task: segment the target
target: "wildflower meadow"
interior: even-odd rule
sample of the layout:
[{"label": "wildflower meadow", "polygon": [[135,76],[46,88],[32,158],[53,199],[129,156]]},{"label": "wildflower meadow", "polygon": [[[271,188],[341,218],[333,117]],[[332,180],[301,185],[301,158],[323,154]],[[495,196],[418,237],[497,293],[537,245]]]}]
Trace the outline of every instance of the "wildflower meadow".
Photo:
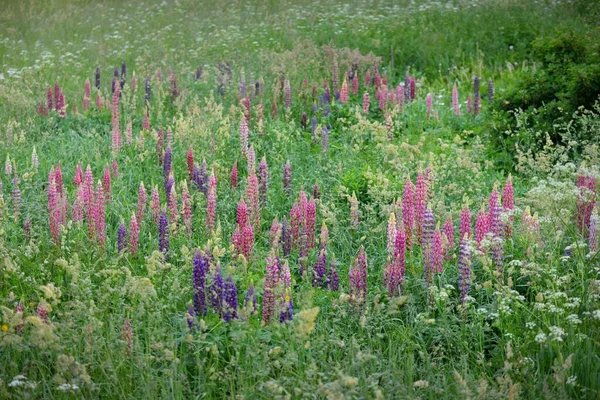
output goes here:
[{"label": "wildflower meadow", "polygon": [[88,2],[65,0],[46,2],[8,0],[0,9],[0,398],[234,399],[596,399],[600,397],[600,47],[597,43],[600,5],[583,0],[313,1],[174,1]]}]

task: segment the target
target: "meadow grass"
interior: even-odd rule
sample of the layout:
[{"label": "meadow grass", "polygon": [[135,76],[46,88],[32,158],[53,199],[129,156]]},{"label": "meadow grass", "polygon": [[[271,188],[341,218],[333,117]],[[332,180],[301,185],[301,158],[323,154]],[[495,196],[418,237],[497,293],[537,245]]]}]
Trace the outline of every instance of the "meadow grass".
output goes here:
[{"label": "meadow grass", "polygon": [[[597,398],[599,394],[600,265],[597,250],[597,186],[580,183],[599,178],[598,153],[591,148],[578,160],[548,155],[554,145],[538,158],[493,146],[494,111],[486,99],[487,81],[493,79],[496,99],[538,67],[530,58],[531,40],[567,30],[587,34],[591,25],[577,3],[550,1],[348,2],[326,1],[91,2],[62,0],[53,2],[5,2],[0,18],[0,160],[4,165],[0,180],[0,398]],[[390,293],[388,271],[397,259],[398,242],[388,243],[390,214],[398,220],[392,230],[418,235],[406,222],[406,179],[413,183],[426,179],[425,206],[435,215],[430,234],[449,218],[456,234],[444,239],[443,271],[427,275],[434,247],[426,239],[405,249],[403,282]],[[111,172],[110,202],[103,206],[106,242],[88,236],[93,214],[73,222],[74,201],[80,197],[74,181],[77,164],[89,167],[100,188],[106,166]],[[268,186],[248,258],[233,243],[240,199],[251,205],[247,179],[257,173],[263,155],[268,163]],[[271,230],[273,219],[291,221],[304,192],[316,205],[316,225],[293,239],[302,242],[287,255]],[[416,97],[401,106],[386,101],[380,110],[375,83],[365,84],[365,74],[378,72],[392,91],[409,75],[415,78]],[[118,227],[123,223],[131,237],[130,220],[137,210],[140,181],[144,183],[148,199],[144,218],[139,223],[139,250],[118,252]],[[222,299],[211,307],[216,267],[237,286],[237,318],[226,322]],[[187,175],[187,150],[217,178],[215,204]],[[206,281],[208,312],[192,314],[197,253],[211,260]],[[159,228],[151,217],[150,198],[154,187],[169,219],[169,251],[159,252]],[[328,272],[335,265],[339,274],[339,291],[313,285],[320,244],[326,251]],[[58,207],[48,205],[59,186],[52,171],[60,163],[69,208],[54,237],[51,226]],[[249,142],[256,154],[255,170],[249,170],[239,127],[244,114],[242,78],[251,104]],[[168,146],[172,152],[172,171],[179,210],[176,226],[170,212],[161,155]],[[345,74],[354,67],[358,73],[360,90],[345,103],[335,97],[335,70],[340,91]],[[496,215],[489,194],[501,190],[512,179],[515,202]],[[66,98],[65,117],[55,110],[39,116],[56,82]],[[367,295],[350,276],[362,247],[367,254]],[[482,104],[479,114],[467,111],[467,96],[473,96],[473,76],[480,77]],[[128,69],[121,96],[111,94],[113,70],[125,62]],[[185,227],[182,203],[184,185],[191,192],[191,233]],[[470,209],[472,235],[460,238],[461,210]],[[490,221],[483,238],[476,238],[476,218],[481,209]],[[263,307],[269,293],[275,293],[275,312],[266,324]],[[259,300],[256,310],[243,299],[252,284]],[[86,78],[92,85],[90,110],[82,107]],[[293,303],[293,320],[278,322],[290,298]],[[453,85],[458,89],[461,115],[454,113],[451,98]],[[286,161],[292,166],[291,187],[287,189],[283,179]],[[230,172],[237,161],[239,185],[230,186]],[[216,205],[216,227],[206,226],[212,205]],[[113,147],[115,117],[123,146]],[[592,216],[582,230],[577,222],[588,210]],[[279,282],[270,288],[269,271],[275,268]],[[96,67],[101,68],[100,91],[94,87]],[[363,93],[371,95],[369,112],[363,110]],[[126,125],[131,122],[133,143],[126,143]],[[319,239],[322,223],[328,228],[328,240]],[[152,95],[145,102],[145,81],[148,77]],[[286,81],[291,87],[291,103],[286,107]],[[285,263],[291,270],[291,283],[285,284]],[[264,105],[263,129],[259,122],[259,102]],[[328,147],[323,146],[323,126],[328,130]],[[333,101],[323,101],[326,83]],[[307,112],[308,127],[301,127],[302,113]],[[94,105],[99,91],[104,104],[101,108]],[[594,113],[575,117],[598,121]],[[144,113],[148,112],[150,129],[144,129]],[[312,136],[311,117],[318,123]],[[428,117],[427,94],[432,98]]]}]

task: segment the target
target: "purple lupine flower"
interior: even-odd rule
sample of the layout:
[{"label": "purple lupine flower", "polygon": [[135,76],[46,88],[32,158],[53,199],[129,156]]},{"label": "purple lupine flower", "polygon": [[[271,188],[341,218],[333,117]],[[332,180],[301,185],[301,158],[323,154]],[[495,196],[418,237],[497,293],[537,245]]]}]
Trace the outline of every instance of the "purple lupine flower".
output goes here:
[{"label": "purple lupine flower", "polygon": [[159,249],[163,254],[167,255],[169,248],[169,238],[168,225],[169,223],[167,215],[164,210],[159,217]]},{"label": "purple lupine flower", "polygon": [[410,100],[412,101],[415,99],[416,95],[416,80],[414,76],[410,78]]},{"label": "purple lupine flower", "polygon": [[315,287],[323,287],[324,283],[324,279],[326,274],[327,260],[327,256],[325,250],[321,250],[318,257],[316,262],[313,268],[312,281],[312,285]]},{"label": "purple lupine flower", "polygon": [[316,131],[317,125],[317,119],[315,115],[313,115],[313,116],[311,119],[311,126],[312,144],[315,145],[316,145],[317,141]]},{"label": "purple lupine flower", "polygon": [[223,279],[220,268],[217,267],[214,273],[210,289],[210,298],[211,304],[215,312],[221,317],[223,317],[223,304],[224,284]]},{"label": "purple lupine flower", "polygon": [[118,252],[119,254],[123,251],[125,250],[127,243],[127,232],[126,227],[124,223],[121,223],[118,228],[117,235],[117,242]]},{"label": "purple lupine flower", "polygon": [[269,173],[268,172],[268,167],[265,155],[263,157],[259,166],[258,176],[259,186],[259,195],[262,208],[265,207],[267,200],[268,178]]},{"label": "purple lupine flower", "polygon": [[206,280],[206,276],[209,270],[208,259],[202,255],[200,251],[197,251],[193,261],[193,300],[195,313],[200,316],[206,315],[206,291],[205,286]]},{"label": "purple lupine flower", "polygon": [[288,197],[291,195],[292,185],[291,187],[292,181],[292,170],[290,162],[289,163],[289,159],[284,166],[283,177],[283,187],[284,191]]},{"label": "purple lupine flower", "polygon": [[325,126],[323,126],[322,129],[322,152],[326,152],[328,148],[329,136],[328,128]]},{"label": "purple lupine flower", "polygon": [[170,197],[170,195],[174,185],[174,178],[172,173],[171,172],[168,176],[168,177],[165,182],[165,192],[168,200]]},{"label": "purple lupine flower", "polygon": [[255,292],[253,283],[251,282],[247,292],[245,296],[244,306],[248,311],[249,309],[251,314],[255,313],[257,310],[257,298]]},{"label": "purple lupine flower", "polygon": [[199,178],[198,182],[199,190],[206,195],[208,195],[208,169],[207,164],[205,159],[203,159],[199,171]]},{"label": "purple lupine flower", "polygon": [[233,319],[237,318],[238,301],[237,298],[237,289],[235,283],[230,275],[224,282],[223,293],[223,317],[226,322],[229,322]]},{"label": "purple lupine flower", "polygon": [[194,330],[194,319],[195,313],[194,309],[192,305],[191,304],[188,308],[188,311],[186,317],[186,322],[189,330],[192,331]]},{"label": "purple lupine flower", "polygon": [[279,321],[281,323],[283,323],[287,321],[292,321],[293,317],[293,302],[291,297],[289,293],[285,293],[284,300],[282,304]]},{"label": "purple lupine flower", "polygon": [[288,257],[291,251],[292,243],[290,228],[288,221],[286,217],[284,217],[282,224],[282,238],[281,236],[283,251],[283,256]]},{"label": "purple lupine flower", "polygon": [[330,264],[330,265],[327,278],[327,286],[328,290],[333,291],[338,291],[339,289],[339,275],[338,273],[335,259],[333,259]]},{"label": "purple lupine flower", "polygon": [[459,279],[458,283],[460,294],[460,303],[465,304],[467,296],[469,292],[471,281],[471,272],[470,268],[471,256],[471,249],[470,244],[466,236],[461,239],[460,246],[458,261]]},{"label": "purple lupine flower", "polygon": [[171,147],[167,147],[167,148],[164,155],[163,162],[163,177],[167,178],[169,175],[172,169],[172,152]]}]

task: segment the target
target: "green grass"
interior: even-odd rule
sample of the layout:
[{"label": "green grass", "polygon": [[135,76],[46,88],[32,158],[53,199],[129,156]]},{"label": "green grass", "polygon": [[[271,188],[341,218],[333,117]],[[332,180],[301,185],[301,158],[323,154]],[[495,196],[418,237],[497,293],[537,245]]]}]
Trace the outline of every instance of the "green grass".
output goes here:
[{"label": "green grass", "polygon": [[[581,165],[560,158],[547,169],[539,158],[522,170],[514,162],[513,148],[498,152],[492,136],[495,115],[484,97],[480,115],[466,113],[466,98],[472,91],[472,76],[480,76],[484,95],[488,78],[493,78],[499,98],[536,67],[530,60],[531,40],[565,30],[587,33],[590,27],[577,5],[559,2],[419,2],[231,2],[36,2],[4,4],[0,19],[0,160],[13,160],[11,177],[0,171],[0,366],[0,398],[597,398],[600,392],[599,332],[600,312],[599,260],[575,225],[577,173],[600,177],[593,148]],[[516,203],[513,235],[504,241],[504,269],[499,275],[490,250],[473,252],[471,296],[464,307],[459,300],[458,246],[454,246],[431,286],[425,285],[422,247],[407,250],[405,279],[400,294],[390,298],[382,280],[387,260],[387,222],[391,212],[398,212],[405,182],[427,168],[433,172],[427,202],[440,226],[451,217],[457,237],[461,209],[468,204],[474,219],[495,185],[500,189],[512,171]],[[204,158],[217,177],[217,231],[206,229],[207,197],[188,183],[192,196],[193,231],[189,235],[181,224],[170,232],[169,259],[160,259],[157,228],[147,211],[140,230],[138,255],[117,254],[117,227],[136,211],[139,184],[143,181],[149,194],[157,186],[163,208],[167,203],[162,166],[158,163],[155,134],[159,128],[173,130],[173,170],[179,205],[189,147],[199,165]],[[96,181],[113,159],[118,162],[119,176],[112,179],[111,203],[106,207],[106,246],[88,238],[86,223],[67,223],[56,246],[49,230],[48,171],[60,161],[70,205],[77,195],[73,180],[77,164],[90,165]],[[269,232],[273,219],[287,217],[302,188],[311,196],[316,183],[322,196],[317,200],[316,237],[323,222],[329,230],[328,260],[335,258],[340,278],[340,292],[312,287],[310,274],[299,275],[300,254],[297,248],[287,257],[271,248]],[[269,168],[268,202],[261,208],[261,221],[250,260],[238,259],[231,245],[237,206],[246,189],[247,161],[240,153],[239,124],[243,110],[237,98],[242,70],[252,93],[255,80],[262,81],[262,95],[253,98],[250,141],[256,152],[256,165],[265,155]],[[211,308],[188,329],[186,313],[193,299],[192,260],[197,249],[213,253],[212,270],[217,266],[236,283],[241,317],[227,324]],[[107,108],[82,111],[84,84],[100,66],[105,106],[110,102],[111,70],[127,62],[127,83],[120,101],[120,129],[131,119],[134,143],[113,154],[111,150],[111,113]],[[268,256],[273,250],[290,263],[294,321],[264,325],[260,315]],[[331,103],[329,116],[318,99],[317,123],[329,126],[329,149],[325,152],[311,141],[312,84],[322,96],[325,78],[331,87],[334,54],[342,77],[355,61],[359,67],[360,91],[347,104]],[[384,113],[379,110],[374,87],[365,87],[364,75],[375,63],[394,88],[409,70],[418,80],[416,100],[393,114],[393,139],[388,141]],[[363,245],[368,257],[368,296],[357,308],[349,297],[348,273]],[[37,106],[58,81],[68,104],[66,117],[37,115]],[[151,76],[150,131],[142,131],[145,76]],[[528,235],[522,212],[528,207],[540,216],[540,236]],[[252,282],[260,296],[257,315],[242,309],[245,293]],[[230,61],[233,77],[222,96],[218,92],[219,62]],[[285,112],[279,76],[290,80],[293,106]],[[359,201],[359,227],[351,230],[350,197],[355,192]],[[289,160],[293,170],[291,197],[283,191],[283,166]],[[450,105],[453,84],[459,89],[462,117],[455,116]],[[264,102],[265,134],[257,134],[257,102]],[[22,204],[15,215],[12,177],[18,176]],[[181,94],[175,101],[170,95],[169,71],[174,71]],[[430,92],[439,117],[427,119],[425,97]],[[228,176],[237,160],[240,186],[231,189]],[[372,104],[368,115],[362,114],[362,93],[369,90]],[[130,319],[133,335],[130,352],[123,328]],[[48,324],[37,318],[39,304],[49,310]],[[318,258],[317,247],[308,254],[309,272]],[[309,129],[300,129],[301,113],[308,112]],[[34,146],[39,157],[38,169],[30,162]],[[202,80],[193,80],[196,67],[203,66]],[[134,70],[139,84],[133,92],[130,80]],[[278,116],[271,116],[271,100],[276,99]],[[27,239],[23,224],[31,222],[31,237]]]}]

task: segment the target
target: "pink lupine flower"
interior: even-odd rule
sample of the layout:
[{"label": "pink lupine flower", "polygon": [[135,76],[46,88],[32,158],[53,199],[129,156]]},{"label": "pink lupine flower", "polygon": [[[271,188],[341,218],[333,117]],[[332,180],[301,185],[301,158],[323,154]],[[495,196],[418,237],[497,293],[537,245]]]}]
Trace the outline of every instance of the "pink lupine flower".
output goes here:
[{"label": "pink lupine flower", "polygon": [[401,84],[396,87],[396,102],[398,106],[399,111],[402,112],[404,108],[405,98],[406,100],[405,88]]},{"label": "pink lupine flower", "polygon": [[60,162],[57,165],[55,172],[55,176],[57,192],[62,195],[64,187],[63,184],[63,177]]},{"label": "pink lupine flower", "polygon": [[259,179],[259,191],[261,206],[265,208],[267,200],[268,180],[268,176],[269,177],[267,161],[264,155],[259,166],[258,181]]},{"label": "pink lupine flower", "polygon": [[348,83],[346,78],[344,78],[344,81],[343,81],[340,93],[340,101],[342,104],[346,104],[348,101]]},{"label": "pink lupine flower", "polygon": [[460,219],[460,229],[459,233],[461,238],[465,238],[465,234],[470,240],[472,234],[471,227],[471,214],[469,209],[467,205],[462,209]]},{"label": "pink lupine flower", "polygon": [[187,164],[188,174],[188,178],[191,182],[193,180],[194,162],[194,157],[193,152],[191,148],[189,148],[187,152]]},{"label": "pink lupine flower", "polygon": [[412,247],[413,241],[412,235],[415,223],[415,205],[414,188],[411,181],[408,177],[405,182],[403,193],[402,209],[404,226],[405,228],[407,248],[409,249]]},{"label": "pink lupine flower", "polygon": [[249,96],[246,96],[242,101],[243,110],[244,117],[250,126],[251,118],[251,101]]},{"label": "pink lupine flower", "polygon": [[247,224],[248,220],[248,212],[246,203],[244,201],[243,196],[238,203],[237,207],[236,220],[237,224],[242,227]]},{"label": "pink lupine flower", "polygon": [[[152,219],[154,223],[154,224],[158,224],[161,210],[160,203],[160,199],[159,195],[158,188],[155,186],[152,191],[151,198],[151,203]],[[139,223],[143,222],[140,218]]]},{"label": "pink lupine flower", "polygon": [[88,164],[85,172],[83,186],[84,184],[84,205],[86,213],[88,220],[88,225],[93,218],[93,210],[95,201],[94,198],[94,181],[91,168],[89,164]]},{"label": "pink lupine flower", "polygon": [[105,222],[105,201],[104,190],[101,182],[99,180],[97,183],[96,189],[94,211],[95,230],[96,236],[101,247],[104,247],[106,241]]},{"label": "pink lupine flower", "polygon": [[249,208],[249,220],[254,229],[258,231],[260,228],[260,205],[258,187],[258,180],[256,175],[253,174],[248,177],[245,195]]},{"label": "pink lupine flower", "polygon": [[307,234],[307,243],[309,248],[313,248],[315,240],[316,220],[316,204],[314,199],[310,199],[307,204],[306,213],[305,226]]},{"label": "pink lupine flower", "polygon": [[368,271],[368,267],[366,253],[363,246],[361,246],[356,261],[349,271],[349,275],[350,293],[352,301],[356,303],[362,303],[366,297],[368,290],[367,285]]},{"label": "pink lupine flower", "polygon": [[58,198],[54,176],[51,175],[50,177],[48,189],[48,203],[49,219],[50,231],[55,245],[59,245],[60,224],[60,220]]},{"label": "pink lupine flower", "polygon": [[178,224],[179,215],[177,197],[176,190],[174,186],[168,193],[168,204],[167,204],[169,211],[169,222],[176,228]]},{"label": "pink lupine flower", "polygon": [[432,248],[434,229],[434,215],[431,209],[426,208],[423,219],[423,226],[422,245],[424,264],[424,271],[426,282],[430,285],[433,281],[433,276],[435,272],[433,268],[432,257]]},{"label": "pink lupine flower", "polygon": [[298,248],[299,242],[299,238],[301,230],[303,223],[303,219],[301,211],[299,206],[297,202],[295,202],[292,207],[290,213],[290,232],[292,240],[292,248]]},{"label": "pink lupine flower", "polygon": [[443,233],[446,239],[446,244],[444,248],[444,254],[446,259],[450,259],[450,253],[454,248],[454,228],[452,218],[448,217],[445,222],[443,228]]},{"label": "pink lupine flower", "polygon": [[579,190],[576,202],[576,215],[577,225],[581,233],[587,236],[589,230],[590,220],[596,199],[596,180],[594,177],[581,174],[577,177],[577,183],[576,185]]},{"label": "pink lupine flower", "polygon": [[83,205],[83,199],[84,195],[83,194],[84,190],[83,186],[78,186],[76,196],[72,208],[72,218],[73,222],[79,222],[83,221],[84,214]]},{"label": "pink lupine flower", "polygon": [[110,203],[111,193],[111,178],[110,171],[108,165],[106,165],[104,170],[103,183],[103,188],[105,197],[105,201],[107,205]]},{"label": "pink lupine flower", "polygon": [[275,217],[272,223],[269,234],[270,238],[270,243],[271,249],[274,249],[278,248],[281,237],[282,229],[282,224],[280,224],[277,217]]},{"label": "pink lupine flower", "polygon": [[369,113],[370,105],[370,97],[369,93],[365,91],[363,95],[363,111],[366,115],[367,114]]},{"label": "pink lupine flower", "polygon": [[432,273],[442,273],[443,271],[442,263],[443,259],[443,240],[441,231],[437,228],[434,233],[431,248],[431,267]]},{"label": "pink lupine flower", "polygon": [[147,195],[145,187],[143,181],[141,181],[139,186],[138,193],[138,198],[136,214],[136,221],[139,225],[142,222],[144,217],[147,200]]},{"label": "pink lupine flower", "polygon": [[95,102],[96,108],[98,109],[102,109],[103,107],[103,101],[102,96],[100,91],[97,91]]},{"label": "pink lupine flower", "polygon": [[508,222],[505,226],[505,237],[510,238],[512,234],[512,228],[514,221],[514,191],[512,183],[512,179],[511,175],[509,175],[503,188],[503,196],[502,196],[504,212],[509,212],[509,217]]},{"label": "pink lupine flower", "polygon": [[410,100],[412,101],[415,99],[416,95],[416,80],[414,76],[410,78]]},{"label": "pink lupine flower", "polygon": [[288,159],[285,165],[284,164],[283,177],[283,189],[286,194],[288,197],[291,195],[292,187],[292,168],[290,163]]},{"label": "pink lupine flower", "polygon": [[183,222],[186,228],[187,228],[188,234],[192,234],[192,199],[188,189],[187,182],[183,180],[182,191],[182,210]]},{"label": "pink lupine flower", "polygon": [[120,129],[119,105],[120,93],[120,85],[115,85],[115,89],[113,95],[111,106],[112,137],[112,148],[113,152],[117,152],[120,150],[122,141]]},{"label": "pink lupine flower", "polygon": [[458,95],[458,90],[456,86],[457,85],[454,85],[452,91],[452,107],[454,112],[456,116],[460,116],[461,114],[460,109],[460,105]]},{"label": "pink lupine flower", "polygon": [[289,111],[291,107],[291,88],[290,83],[288,79],[286,79],[284,83],[285,103],[285,108]]},{"label": "pink lupine flower", "polygon": [[91,85],[89,79],[86,79],[84,87],[85,87],[84,91],[83,104],[83,110],[88,110],[90,105],[91,97]]},{"label": "pink lupine flower", "polygon": [[480,243],[489,231],[488,222],[488,215],[482,207],[482,208],[478,215],[477,214],[475,229],[475,240],[479,249],[481,249]]},{"label": "pink lupine flower", "polygon": [[418,173],[416,181],[415,202],[415,218],[416,232],[418,244],[422,242],[423,230],[423,225],[426,206],[427,196],[427,181],[425,177],[422,173]]},{"label": "pink lupine flower", "polygon": [[339,70],[338,66],[337,59],[334,58],[332,64],[332,83],[334,91],[338,91],[337,90],[339,86]]},{"label": "pink lupine flower", "polygon": [[81,163],[78,163],[75,174],[74,178],[74,182],[75,186],[79,187],[83,181],[83,173],[81,165]]},{"label": "pink lupine flower", "polygon": [[126,143],[127,145],[131,145],[133,142],[132,122],[131,119],[129,119],[127,120],[126,129]]},{"label": "pink lupine flower", "polygon": [[208,185],[207,208],[206,227],[211,233],[215,227],[216,214],[217,194],[217,181],[213,171],[213,174],[209,178]]},{"label": "pink lupine flower", "polygon": [[255,174],[256,172],[256,164],[255,166],[256,161],[256,157],[254,149],[255,148],[251,145],[248,150],[247,157],[247,171],[249,176]]},{"label": "pink lupine flower", "polygon": [[47,106],[48,110],[52,110],[54,108],[53,101],[52,89],[50,86],[47,91]]},{"label": "pink lupine flower", "polygon": [[249,131],[246,119],[242,118],[240,121],[240,139],[241,153],[243,157],[246,157],[248,151]]},{"label": "pink lupine flower", "polygon": [[397,230],[397,223],[396,218],[394,213],[392,212],[388,220],[387,235],[387,247],[388,253],[391,257],[394,253],[395,249],[395,245]]},{"label": "pink lupine flower", "polygon": [[143,130],[148,131],[150,131],[149,114],[148,110],[146,110],[144,114],[142,125]]},{"label": "pink lupine flower", "polygon": [[427,118],[428,120],[430,119],[433,107],[433,99],[431,93],[428,93],[426,97],[427,114]]},{"label": "pink lupine flower", "polygon": [[354,191],[350,200],[350,211],[351,225],[351,229],[358,229],[359,221],[359,205],[358,200]]},{"label": "pink lupine flower", "polygon": [[369,70],[368,69],[365,75],[365,84],[366,86],[370,86],[372,83],[371,75]]},{"label": "pink lupine flower", "polygon": [[239,228],[241,233],[241,251],[244,256],[247,260],[250,258],[252,251],[254,243],[254,230],[250,224],[245,224],[244,226]]},{"label": "pink lupine flower", "polygon": [[279,280],[279,267],[280,263],[278,258],[272,251],[267,258],[266,267],[265,283],[262,308],[262,320],[264,324],[268,324],[272,319],[274,314],[276,297],[276,291]]},{"label": "pink lupine flower", "polygon": [[358,95],[359,88],[358,71],[356,71],[353,73],[352,86],[352,93],[354,96]]},{"label": "pink lupine flower", "polygon": [[236,160],[233,165],[231,170],[230,177],[230,186],[232,189],[236,189],[238,184],[238,175],[237,164],[237,160]]}]

